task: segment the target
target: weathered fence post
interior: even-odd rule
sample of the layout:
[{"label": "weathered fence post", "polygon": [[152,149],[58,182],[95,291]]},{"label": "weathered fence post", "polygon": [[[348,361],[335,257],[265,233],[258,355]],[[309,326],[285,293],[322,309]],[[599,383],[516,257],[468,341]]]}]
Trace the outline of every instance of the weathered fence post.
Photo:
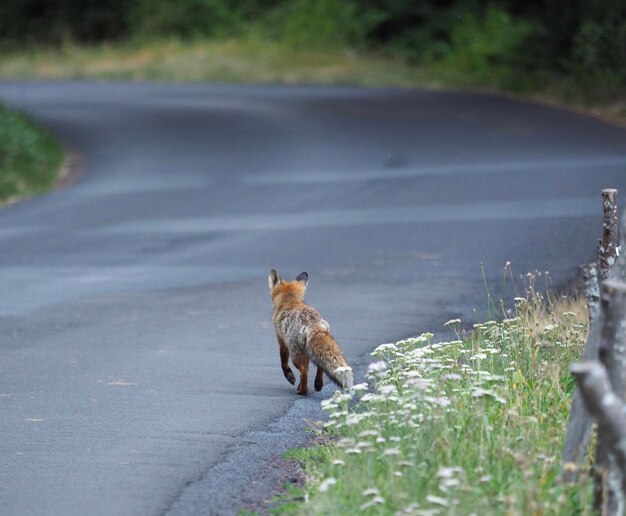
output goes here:
[{"label": "weathered fence post", "polygon": [[617,189],[605,189],[601,192],[603,203],[603,229],[601,238],[599,243],[598,260],[598,270],[600,282],[608,278],[610,269],[614,263],[617,255],[618,239]]},{"label": "weathered fence post", "polygon": [[624,400],[626,393],[626,282],[610,279],[604,281],[601,286],[601,305],[604,316],[599,353],[600,360],[607,369],[611,385],[617,396]]},{"label": "weathered fence post", "polygon": [[599,431],[604,437],[615,463],[617,475],[609,477],[612,486],[619,494],[619,499],[615,500],[616,506],[611,508],[616,512],[604,512],[604,506],[602,514],[623,514],[624,494],[626,490],[626,415],[624,411],[623,402],[612,390],[606,369],[597,361],[585,361],[573,365],[571,371],[575,378],[580,389],[587,408],[597,422]]},{"label": "weathered fence post", "polygon": [[[584,293],[588,309],[589,326],[595,324],[599,314],[600,308],[600,285],[598,275],[597,263],[590,263],[581,267],[584,284]],[[585,346],[584,352],[587,352],[587,346]],[[595,357],[595,349],[594,352]]]},{"label": "weathered fence post", "polygon": [[[583,360],[597,359],[603,321],[603,313],[600,307],[599,298],[599,282],[608,276],[611,267],[615,262],[617,256],[618,242],[617,189],[603,189],[602,194],[603,213],[602,232],[599,242],[597,265],[592,263],[587,265],[582,268],[585,285],[585,295],[587,302],[589,317],[588,337],[583,352]],[[579,388],[575,388],[568,420],[562,458],[564,469],[563,477],[565,481],[572,482],[576,480],[578,470],[585,457],[591,432],[591,419],[583,401]],[[624,268],[620,262],[620,270]]]},{"label": "weathered fence post", "polygon": [[[605,280],[601,286],[601,311],[603,315],[603,322],[599,350],[599,358],[606,370],[613,393],[623,404],[625,398],[626,378],[626,284],[622,282],[613,280]],[[598,434],[595,465],[596,479],[596,506],[604,514],[622,514],[624,510],[624,494],[621,489],[621,474],[615,463],[614,457],[615,453],[611,448],[608,437],[600,430]],[[622,430],[626,432],[626,427]]]}]

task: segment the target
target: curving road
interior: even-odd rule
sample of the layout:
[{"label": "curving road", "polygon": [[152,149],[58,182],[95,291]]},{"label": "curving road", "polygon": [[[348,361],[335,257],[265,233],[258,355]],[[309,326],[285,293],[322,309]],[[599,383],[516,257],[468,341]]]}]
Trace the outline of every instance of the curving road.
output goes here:
[{"label": "curving road", "polygon": [[85,159],[85,171],[72,187],[0,210],[0,509],[3,515],[170,514],[229,513],[270,470],[256,471],[264,461],[301,439],[302,417],[316,417],[316,406],[332,389],[301,400],[282,376],[270,321],[266,276],[273,266],[286,276],[310,272],[309,300],[325,314],[350,361],[362,367],[375,344],[438,328],[451,316],[473,320],[472,309],[486,306],[479,263],[484,262],[488,279],[498,286],[503,264],[511,259],[515,271],[550,270],[556,284],[570,279],[579,264],[592,259],[599,231],[599,191],[606,186],[626,190],[626,131],[584,116],[496,97],[456,93],[338,88],[74,83],[0,85],[0,99],[31,113]]}]

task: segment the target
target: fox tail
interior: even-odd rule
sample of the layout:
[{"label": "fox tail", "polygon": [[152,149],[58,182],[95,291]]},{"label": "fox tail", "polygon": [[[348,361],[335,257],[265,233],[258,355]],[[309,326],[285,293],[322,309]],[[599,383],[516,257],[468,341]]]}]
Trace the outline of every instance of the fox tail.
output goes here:
[{"label": "fox tail", "polygon": [[336,384],[346,390],[352,393],[353,383],[353,373],[352,369],[347,362],[338,344],[332,336],[326,331],[319,331],[314,333],[308,341],[307,346],[307,350],[313,362],[324,370],[327,376]]}]

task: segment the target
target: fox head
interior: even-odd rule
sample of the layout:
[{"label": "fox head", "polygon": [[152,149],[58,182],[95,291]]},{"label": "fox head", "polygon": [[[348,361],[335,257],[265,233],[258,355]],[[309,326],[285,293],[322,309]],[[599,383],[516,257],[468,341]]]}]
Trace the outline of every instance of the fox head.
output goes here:
[{"label": "fox head", "polygon": [[276,270],[272,269],[269,275],[268,280],[270,292],[272,299],[280,295],[290,295],[301,301],[304,299],[306,288],[308,281],[308,273],[304,272],[297,276],[294,281],[286,281],[281,278]]}]

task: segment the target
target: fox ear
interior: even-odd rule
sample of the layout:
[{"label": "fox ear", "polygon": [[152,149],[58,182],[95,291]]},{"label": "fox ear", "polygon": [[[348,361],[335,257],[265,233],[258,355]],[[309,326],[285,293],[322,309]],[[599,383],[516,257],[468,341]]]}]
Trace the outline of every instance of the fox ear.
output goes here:
[{"label": "fox ear", "polygon": [[277,271],[273,269],[272,269],[269,275],[268,279],[269,287],[270,291],[271,291],[275,288],[281,283],[281,279]]},{"label": "fox ear", "polygon": [[301,274],[296,277],[296,281],[303,282],[305,285],[306,286],[308,282],[308,273],[306,272],[302,272]]}]

